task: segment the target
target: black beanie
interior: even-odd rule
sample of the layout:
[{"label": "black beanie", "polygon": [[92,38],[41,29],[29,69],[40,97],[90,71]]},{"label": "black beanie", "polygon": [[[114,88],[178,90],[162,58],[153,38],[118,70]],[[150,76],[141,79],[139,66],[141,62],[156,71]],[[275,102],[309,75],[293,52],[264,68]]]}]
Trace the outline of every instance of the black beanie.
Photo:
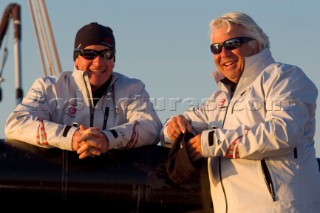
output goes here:
[{"label": "black beanie", "polygon": [[[101,25],[96,22],[93,22],[87,25],[86,25],[79,29],[76,35],[75,39],[74,48],[77,49],[83,49],[87,46],[92,45],[102,45],[110,47],[115,53],[115,40],[112,29],[110,27],[104,26]],[[74,61],[75,60],[77,56],[77,54],[74,50],[73,57]]]}]

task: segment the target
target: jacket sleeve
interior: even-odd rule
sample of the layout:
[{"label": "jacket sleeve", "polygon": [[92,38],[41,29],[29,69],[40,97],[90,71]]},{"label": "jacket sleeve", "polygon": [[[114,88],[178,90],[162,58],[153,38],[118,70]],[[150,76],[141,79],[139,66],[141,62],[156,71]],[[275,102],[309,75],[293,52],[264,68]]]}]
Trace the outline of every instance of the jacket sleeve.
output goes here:
[{"label": "jacket sleeve", "polygon": [[[134,83],[130,83],[129,87],[124,91],[119,89],[115,89],[115,93],[117,93],[118,100],[116,101],[118,114],[120,118],[119,125],[112,128],[113,129],[105,130],[104,133],[108,138],[110,145],[109,149],[116,148],[126,148],[139,147],[145,145],[157,144],[159,141],[159,136],[162,124],[155,110],[143,83],[139,80],[135,80]],[[131,92],[129,96],[124,94],[129,92],[127,91]]]},{"label": "jacket sleeve", "polygon": [[[223,156],[228,158],[261,159],[269,157],[277,157],[286,156],[293,151],[296,147],[303,146],[308,143],[312,146],[315,129],[315,117],[316,101],[318,92],[315,86],[299,68],[288,65],[282,65],[282,67],[273,67],[274,69],[266,72],[259,83],[263,89],[265,96],[265,102],[264,107],[266,108],[263,122],[259,122],[252,126],[248,127],[245,125],[248,118],[243,117],[242,125],[238,125],[235,129],[219,129],[203,131],[201,139],[203,155],[207,157]],[[229,114],[226,119],[232,119],[237,120]]]},{"label": "jacket sleeve", "polygon": [[51,148],[56,147],[67,150],[72,150],[72,138],[73,134],[76,130],[76,128],[56,123],[50,121],[53,115],[54,106],[52,104],[48,99],[47,92],[47,88],[52,87],[50,80],[46,78],[38,78],[33,84],[31,88],[21,102],[9,116],[6,123],[5,130],[6,137],[9,139],[18,140],[31,144],[45,148]]}]

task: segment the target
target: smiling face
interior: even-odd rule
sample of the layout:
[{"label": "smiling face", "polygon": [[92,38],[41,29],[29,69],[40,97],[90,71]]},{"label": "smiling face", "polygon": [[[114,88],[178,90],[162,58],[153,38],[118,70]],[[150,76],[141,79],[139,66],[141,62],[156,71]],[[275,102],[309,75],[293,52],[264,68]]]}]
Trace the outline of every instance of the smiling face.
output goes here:
[{"label": "smiling face", "polygon": [[[98,56],[91,60],[86,59],[83,57],[79,55],[75,60],[74,64],[77,69],[80,70],[87,72],[87,73],[89,77],[91,86],[93,91],[94,91],[103,85],[111,77],[115,63],[114,61],[114,57],[111,59],[105,60],[107,59],[103,59],[99,56]],[[108,47],[101,45],[90,45],[84,48],[88,49],[100,51],[102,50],[109,49]]]},{"label": "smiling face", "polygon": [[[244,59],[257,53],[259,48],[258,46],[258,42],[254,40],[243,43],[238,48],[231,50],[226,50],[223,46],[220,54],[214,54],[214,61],[218,69],[225,77],[234,82],[237,83],[243,71],[244,67]],[[238,25],[232,25],[231,29],[228,33],[228,28],[225,24],[222,27],[214,29],[210,39],[211,44],[214,43],[221,43],[227,40],[237,37],[247,37],[246,35],[248,34],[244,28]]]}]

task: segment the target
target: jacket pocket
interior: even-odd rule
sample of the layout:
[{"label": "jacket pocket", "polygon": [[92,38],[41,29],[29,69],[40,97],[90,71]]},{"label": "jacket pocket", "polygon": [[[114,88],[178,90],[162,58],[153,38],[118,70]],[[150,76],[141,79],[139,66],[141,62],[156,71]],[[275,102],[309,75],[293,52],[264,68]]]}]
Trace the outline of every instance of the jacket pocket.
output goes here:
[{"label": "jacket pocket", "polygon": [[269,170],[266,163],[264,159],[262,160],[261,161],[262,171],[264,175],[265,182],[266,184],[273,201],[276,201],[274,187],[271,177]]}]

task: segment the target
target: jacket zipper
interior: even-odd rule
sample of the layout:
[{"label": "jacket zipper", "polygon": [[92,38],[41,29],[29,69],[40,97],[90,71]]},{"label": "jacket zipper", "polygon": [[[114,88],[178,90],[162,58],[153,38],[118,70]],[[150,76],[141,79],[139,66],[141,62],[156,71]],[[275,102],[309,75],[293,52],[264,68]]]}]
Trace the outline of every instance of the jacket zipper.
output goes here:
[{"label": "jacket zipper", "polygon": [[[223,193],[225,200],[226,209],[226,213],[228,212],[228,203],[226,194],[222,178],[222,168],[221,170],[222,165],[221,161],[221,157],[217,158],[219,159],[219,176],[221,183],[221,185]],[[229,103],[226,108],[224,117],[222,125],[222,129],[223,129],[225,122],[229,106]]]},{"label": "jacket zipper", "polygon": [[[219,175],[221,183],[222,190],[224,195],[226,207],[226,213],[228,212],[228,202],[224,186],[222,178],[222,168],[221,170],[222,165],[221,161],[221,157],[217,158],[219,159]],[[228,104],[226,108],[224,117],[222,125],[222,130],[224,127],[225,121],[227,116],[228,110],[230,104]],[[235,89],[233,93],[232,91],[230,94],[230,100],[231,100],[235,91]],[[233,111],[233,109],[231,113],[232,115]]]},{"label": "jacket zipper", "polygon": [[94,109],[91,97],[89,92],[87,83],[85,78],[83,75],[84,81],[84,82],[86,86],[87,95],[89,103],[90,117],[90,127],[93,127],[94,113]]},{"label": "jacket zipper", "polygon": [[103,130],[106,130],[107,122],[109,114],[109,106],[107,106],[106,108],[105,106],[104,119],[103,126]]},{"label": "jacket zipper", "polygon": [[[233,105],[232,107],[231,114],[233,114],[234,110],[235,107],[238,101],[238,99]],[[246,92],[247,91],[243,91],[240,95],[239,98],[241,98]]]},{"label": "jacket zipper", "polygon": [[224,185],[222,180],[222,176],[221,161],[221,157],[217,158],[219,159],[219,175],[221,183],[222,190],[224,195],[226,207],[226,213],[228,212],[228,203],[225,190]]},{"label": "jacket zipper", "polygon": [[268,189],[273,201],[276,201],[274,189],[274,187],[271,177],[269,170],[266,163],[264,159],[262,160],[261,161],[262,171],[264,175],[265,181]]},{"label": "jacket zipper", "polygon": [[[107,122],[109,117],[110,106],[109,108],[110,95],[111,94],[107,93],[110,89],[111,88],[113,88],[114,83],[119,79],[115,79],[115,80],[112,84],[112,81],[104,94],[105,97],[107,97],[107,106],[105,108],[104,115],[103,130],[106,130],[107,126]],[[112,100],[116,99],[114,98],[114,97],[110,99]],[[116,105],[114,102],[114,106],[116,107]],[[111,93],[114,94],[114,91]]]},{"label": "jacket zipper", "polygon": [[92,104],[90,104],[90,127],[93,127],[94,113],[94,106],[93,108]]}]

